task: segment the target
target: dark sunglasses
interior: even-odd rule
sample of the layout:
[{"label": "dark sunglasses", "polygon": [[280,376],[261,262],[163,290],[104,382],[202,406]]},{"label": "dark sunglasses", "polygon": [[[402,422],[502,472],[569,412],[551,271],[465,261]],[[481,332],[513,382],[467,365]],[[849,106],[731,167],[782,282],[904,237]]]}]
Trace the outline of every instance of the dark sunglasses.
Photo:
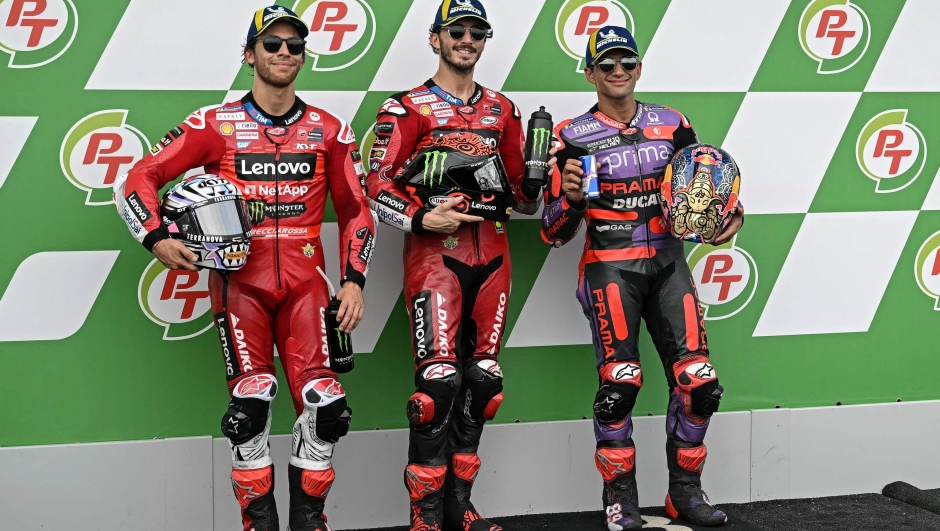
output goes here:
[{"label": "dark sunglasses", "polygon": [[[451,26],[444,27],[440,30],[447,31],[452,39],[460,41],[466,35],[467,28],[461,25],[453,25]],[[470,27],[470,35],[472,40],[477,41],[481,41],[490,36],[490,30],[479,26]]]},{"label": "dark sunglasses", "polygon": [[613,72],[618,62],[625,71],[632,71],[636,69],[639,63],[638,57],[633,56],[626,56],[619,59],[619,61],[611,58],[604,58],[594,63],[603,73],[609,73]]},{"label": "dark sunglasses", "polygon": [[301,55],[304,51],[306,41],[297,37],[293,37],[286,39],[274,35],[270,36],[266,36],[259,39],[262,44],[265,51],[273,54],[278,53],[281,48],[282,43],[286,42],[289,54],[294,55]]}]

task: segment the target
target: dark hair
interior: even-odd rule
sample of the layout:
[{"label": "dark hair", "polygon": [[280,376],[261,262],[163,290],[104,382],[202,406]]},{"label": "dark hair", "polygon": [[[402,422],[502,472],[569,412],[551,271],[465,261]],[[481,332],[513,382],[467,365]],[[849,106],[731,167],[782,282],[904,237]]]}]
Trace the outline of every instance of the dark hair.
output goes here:
[{"label": "dark hair", "polygon": [[249,75],[254,76],[254,65],[247,63],[244,56],[245,52],[250,52],[254,53],[254,49],[258,39],[256,37],[247,41],[242,45],[241,64],[247,66],[250,71]]}]

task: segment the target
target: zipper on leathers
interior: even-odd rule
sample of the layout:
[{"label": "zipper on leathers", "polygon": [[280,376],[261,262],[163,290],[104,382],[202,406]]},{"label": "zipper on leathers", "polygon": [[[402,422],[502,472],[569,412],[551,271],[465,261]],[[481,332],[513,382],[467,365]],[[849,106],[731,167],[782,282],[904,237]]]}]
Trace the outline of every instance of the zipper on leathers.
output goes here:
[{"label": "zipper on leathers", "polygon": [[280,146],[279,144],[275,144],[275,208],[274,212],[275,226],[275,264],[278,288],[281,288],[281,279],[279,261],[279,184],[279,169]]}]

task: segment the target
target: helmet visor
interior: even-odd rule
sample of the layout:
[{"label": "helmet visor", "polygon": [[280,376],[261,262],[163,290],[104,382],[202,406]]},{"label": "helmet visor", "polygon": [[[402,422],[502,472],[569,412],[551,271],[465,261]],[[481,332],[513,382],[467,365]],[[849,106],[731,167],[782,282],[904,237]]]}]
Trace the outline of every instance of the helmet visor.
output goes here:
[{"label": "helmet visor", "polygon": [[244,201],[235,199],[204,204],[190,211],[191,220],[202,236],[214,236],[221,237],[240,236],[247,233],[251,230]]}]

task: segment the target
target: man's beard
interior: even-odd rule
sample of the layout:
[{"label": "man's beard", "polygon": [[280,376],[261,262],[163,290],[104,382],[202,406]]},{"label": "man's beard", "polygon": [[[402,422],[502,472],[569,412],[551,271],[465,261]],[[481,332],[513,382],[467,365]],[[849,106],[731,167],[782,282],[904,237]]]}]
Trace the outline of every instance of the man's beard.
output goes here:
[{"label": "man's beard", "polygon": [[281,73],[275,73],[272,67],[266,64],[255,64],[255,74],[265,83],[276,88],[285,88],[291,85],[296,78],[299,72],[299,68],[291,72]]},{"label": "man's beard", "polygon": [[456,74],[463,75],[468,75],[472,74],[473,70],[481,55],[481,52],[477,52],[476,55],[469,64],[459,62],[459,57],[457,51],[453,48],[446,49],[442,48],[441,53],[441,57],[447,67]]}]

